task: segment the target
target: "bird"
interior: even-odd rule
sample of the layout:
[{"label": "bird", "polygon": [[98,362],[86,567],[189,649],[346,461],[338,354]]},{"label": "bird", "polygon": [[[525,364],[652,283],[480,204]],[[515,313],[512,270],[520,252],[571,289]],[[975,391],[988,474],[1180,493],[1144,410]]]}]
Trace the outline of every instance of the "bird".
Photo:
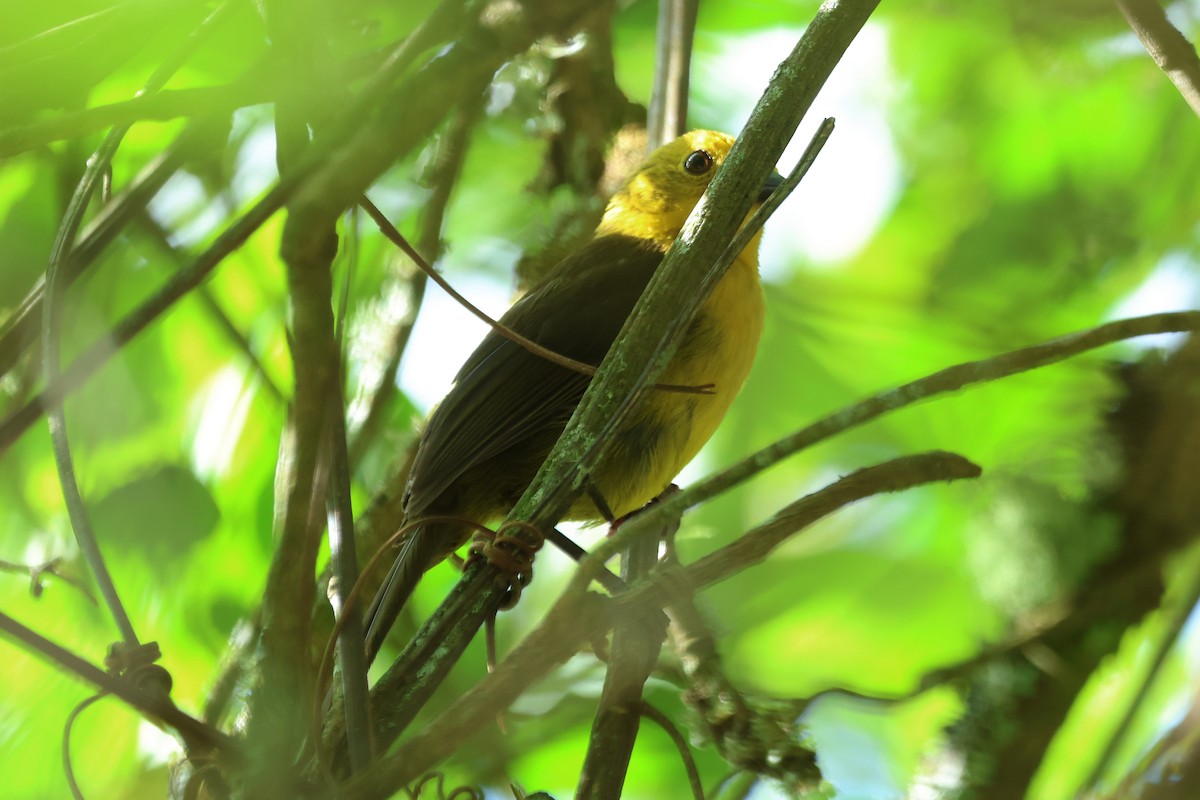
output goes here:
[{"label": "bird", "polygon": [[[419,441],[403,499],[405,525],[413,524],[367,614],[366,650],[369,662],[375,658],[388,632],[424,573],[463,545],[473,529],[444,521],[420,525],[422,517],[453,516],[482,523],[507,513],[525,491],[582,398],[591,377],[551,362],[492,330],[465,361],[446,397],[433,409]],[[693,130],[653,151],[612,196],[591,241],[559,263],[499,319],[501,324],[553,351],[591,365],[599,365],[652,276],[734,144],[734,138],[718,131]],[[589,521],[626,515],[656,498],[711,437],[747,378],[763,328],[765,307],[758,269],[759,232],[736,258],[695,315],[659,381],[682,386],[713,386],[710,394],[650,389],[613,433],[614,441],[589,478],[592,489],[574,502],[566,518]],[[765,183],[755,203],[763,202],[783,180],[776,171]]]}]

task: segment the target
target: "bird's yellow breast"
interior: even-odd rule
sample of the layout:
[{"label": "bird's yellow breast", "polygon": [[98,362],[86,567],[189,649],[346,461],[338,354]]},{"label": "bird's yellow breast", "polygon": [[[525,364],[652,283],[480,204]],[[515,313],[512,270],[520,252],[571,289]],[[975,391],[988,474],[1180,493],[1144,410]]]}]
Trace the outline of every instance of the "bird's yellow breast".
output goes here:
[{"label": "bird's yellow breast", "polygon": [[[641,507],[662,492],[711,437],[743,385],[751,367],[763,327],[764,303],[757,267],[757,241],[736,259],[698,312],[678,350],[658,382],[690,386],[714,384],[713,394],[691,394],[652,389],[615,436],[615,441],[594,474],[593,481],[614,514],[619,517]],[[585,496],[571,510],[572,518],[596,518],[596,509]]]}]

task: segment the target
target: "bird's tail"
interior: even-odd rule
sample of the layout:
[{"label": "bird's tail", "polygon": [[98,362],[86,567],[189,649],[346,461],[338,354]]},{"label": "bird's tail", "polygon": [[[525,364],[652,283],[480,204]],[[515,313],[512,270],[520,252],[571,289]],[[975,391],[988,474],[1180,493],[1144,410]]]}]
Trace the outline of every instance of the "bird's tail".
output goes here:
[{"label": "bird's tail", "polygon": [[368,666],[373,661],[400,612],[414,591],[421,577],[439,559],[438,537],[438,530],[423,527],[413,531],[406,537],[388,574],[376,595],[366,615],[367,628],[365,638],[365,646]]}]

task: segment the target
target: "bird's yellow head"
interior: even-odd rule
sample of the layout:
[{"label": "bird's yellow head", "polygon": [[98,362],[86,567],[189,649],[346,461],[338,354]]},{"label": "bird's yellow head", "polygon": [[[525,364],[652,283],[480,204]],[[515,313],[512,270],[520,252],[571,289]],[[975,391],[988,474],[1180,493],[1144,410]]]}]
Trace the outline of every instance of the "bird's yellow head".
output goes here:
[{"label": "bird's yellow head", "polygon": [[597,236],[620,234],[655,242],[665,251],[675,239],[734,144],[734,138],[724,133],[707,130],[693,130],[655,150],[626,181],[609,202],[597,232]]}]

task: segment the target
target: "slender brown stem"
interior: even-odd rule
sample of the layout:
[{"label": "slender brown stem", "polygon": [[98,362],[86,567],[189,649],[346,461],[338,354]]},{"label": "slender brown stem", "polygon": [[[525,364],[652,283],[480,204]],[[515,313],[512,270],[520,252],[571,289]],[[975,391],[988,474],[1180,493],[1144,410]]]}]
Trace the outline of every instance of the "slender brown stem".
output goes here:
[{"label": "slender brown stem", "polygon": [[640,711],[642,717],[655,723],[665,732],[675,746],[683,763],[694,800],[706,800],[697,766],[689,748],[687,740],[679,729],[666,714],[647,702],[643,702]]},{"label": "slender brown stem", "polygon": [[[388,239],[408,255],[423,272],[465,309],[503,337],[517,344],[531,353],[550,362],[581,374],[592,376],[596,374],[597,367],[570,358],[547,348],[525,337],[489,316],[461,294],[421,256],[378,208],[364,194],[360,204]],[[686,386],[670,384],[655,384],[655,388],[682,393],[711,394],[714,390],[712,385]]]},{"label": "slender brown stem", "polygon": [[[432,187],[431,194],[421,214],[416,248],[430,254],[435,261],[442,251],[441,237],[447,208],[466,156],[470,136],[483,105],[481,96],[468,108],[457,112],[435,146],[435,154],[425,179]],[[395,322],[389,344],[389,351],[378,381],[367,405],[367,411],[352,437],[350,456],[352,464],[356,464],[384,421],[389,403],[396,393],[396,377],[423,301],[429,273],[419,267],[406,281],[408,285],[406,309],[401,319]]]},{"label": "slender brown stem", "polygon": [[934,397],[1060,362],[1085,352],[1125,339],[1170,332],[1192,332],[1200,330],[1200,311],[1164,313],[1116,321],[994,357],[959,364],[862,400],[771,444],[723,471],[692,485],[652,507],[620,529],[617,534],[594,551],[593,556],[606,560],[616,553],[626,536],[635,537],[648,531],[663,518],[671,518],[741,483],[765,469],[802,450],[891,412]]}]

